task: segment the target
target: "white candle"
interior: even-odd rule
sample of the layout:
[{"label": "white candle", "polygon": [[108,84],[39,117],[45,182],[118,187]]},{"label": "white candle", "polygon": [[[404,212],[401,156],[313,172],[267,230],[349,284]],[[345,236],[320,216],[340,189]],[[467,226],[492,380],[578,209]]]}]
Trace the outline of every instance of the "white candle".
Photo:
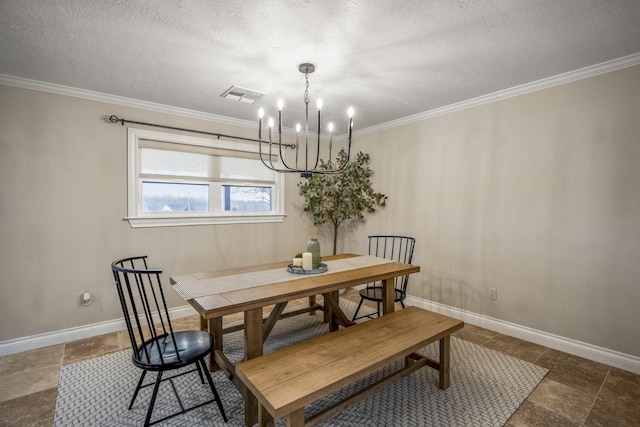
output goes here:
[{"label": "white candle", "polygon": [[302,255],[302,268],[305,270],[312,270],[312,253],[310,252],[304,252]]},{"label": "white candle", "polygon": [[293,265],[301,267],[302,265],[302,258],[293,258]]}]

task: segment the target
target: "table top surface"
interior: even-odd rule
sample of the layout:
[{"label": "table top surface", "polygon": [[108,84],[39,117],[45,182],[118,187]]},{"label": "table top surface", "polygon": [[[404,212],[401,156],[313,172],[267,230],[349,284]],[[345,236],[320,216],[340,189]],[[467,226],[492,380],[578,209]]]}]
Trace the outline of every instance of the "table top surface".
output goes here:
[{"label": "table top surface", "polygon": [[169,278],[171,283],[176,291],[196,309],[202,317],[209,319],[265,306],[333,291],[353,286],[392,278],[421,271],[419,266],[372,257],[352,254],[342,254],[323,257],[323,262],[328,265],[328,271],[321,274],[306,275],[287,273],[286,269],[290,262],[281,262],[252,266],[183,275]]}]

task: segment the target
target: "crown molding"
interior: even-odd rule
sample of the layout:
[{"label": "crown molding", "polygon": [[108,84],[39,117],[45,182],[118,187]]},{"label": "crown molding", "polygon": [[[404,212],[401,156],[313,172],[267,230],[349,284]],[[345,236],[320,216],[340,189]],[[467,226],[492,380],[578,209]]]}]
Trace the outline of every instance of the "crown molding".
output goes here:
[{"label": "crown molding", "polygon": [[360,130],[353,132],[354,136],[359,136],[397,127],[478,106],[521,95],[592,77],[632,66],[640,65],[640,52],[631,55],[550,77],[517,86],[438,108]]},{"label": "crown molding", "polygon": [[[363,129],[354,131],[353,136],[360,136],[404,125],[501,100],[545,89],[583,79],[633,66],[640,65],[640,52],[631,55],[528,83],[456,103]],[[256,127],[254,122],[161,104],[87,90],[8,75],[0,74],[0,84],[5,85],[46,92],[141,109],[219,123],[245,127]],[[290,134],[294,130],[288,130]]]},{"label": "crown molding", "polygon": [[255,123],[251,121],[237,119],[225,116],[218,115],[167,105],[114,95],[45,82],[23,78],[15,76],[0,74],[0,84],[10,86],[68,96],[100,102],[108,103],[121,106],[136,108],[201,120],[244,127],[255,127]]}]

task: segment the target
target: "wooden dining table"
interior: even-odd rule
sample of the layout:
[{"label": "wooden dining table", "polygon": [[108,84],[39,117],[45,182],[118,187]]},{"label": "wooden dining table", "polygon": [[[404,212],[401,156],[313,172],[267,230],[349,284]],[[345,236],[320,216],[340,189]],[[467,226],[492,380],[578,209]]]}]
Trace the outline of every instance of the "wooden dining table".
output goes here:
[{"label": "wooden dining table", "polygon": [[[224,355],[223,336],[223,316],[244,312],[244,361],[263,355],[263,344],[279,318],[322,309],[331,332],[354,324],[339,307],[339,290],[367,283],[381,281],[383,288],[382,313],[386,314],[394,311],[394,285],[396,277],[419,272],[419,266],[369,256],[346,253],[338,255],[323,257],[322,261],[328,270],[320,274],[298,274],[290,272],[287,267],[290,262],[282,262],[174,276],[170,278],[173,289],[191,305],[201,316],[201,328],[210,332],[214,338],[214,348],[211,354],[210,370],[222,369],[243,395],[245,402],[245,422],[248,427],[256,423],[258,405],[255,398],[235,375],[235,365]],[[302,309],[284,314],[287,302],[308,297],[309,305]],[[314,298],[318,295],[323,295],[323,305],[318,304]],[[273,306],[268,317],[264,317],[265,308]]]}]

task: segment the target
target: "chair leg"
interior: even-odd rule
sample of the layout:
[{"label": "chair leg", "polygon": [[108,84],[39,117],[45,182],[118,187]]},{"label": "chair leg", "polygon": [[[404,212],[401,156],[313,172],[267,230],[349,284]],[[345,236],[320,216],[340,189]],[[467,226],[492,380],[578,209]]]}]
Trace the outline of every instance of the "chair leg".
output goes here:
[{"label": "chair leg", "polygon": [[401,305],[403,309],[406,308],[404,303],[403,300],[400,300]]},{"label": "chair leg", "polygon": [[197,363],[200,363],[213,393],[215,399],[219,408],[221,414],[225,422],[229,421],[228,420],[226,415],[219,395],[211,377],[211,375],[205,364],[204,359],[200,359]]},{"label": "chair leg", "polygon": [[[201,383],[204,384],[205,382],[204,377],[202,373],[202,370],[199,363],[195,363],[196,367],[201,380]],[[206,370],[206,367],[205,368]]]},{"label": "chair leg", "polygon": [[377,317],[380,317],[380,311],[381,305],[380,301],[377,301]]},{"label": "chair leg", "polygon": [[158,371],[151,398],[146,416],[144,427],[148,427],[150,424],[151,417],[153,410],[158,391],[161,382],[162,372],[163,371]]},{"label": "chair leg", "polygon": [[147,372],[146,370],[143,370],[140,377],[133,395],[128,408],[130,411],[132,408],[139,391],[140,390],[143,383],[143,381]]},{"label": "chair leg", "polygon": [[185,409],[174,383],[173,378],[170,378],[169,381],[176,397],[182,413],[186,412],[185,411]]},{"label": "chair leg", "polygon": [[364,298],[361,298],[361,300],[357,307],[357,308],[353,316],[352,321],[353,323],[357,319],[357,315],[360,309],[362,304],[363,304]]}]

